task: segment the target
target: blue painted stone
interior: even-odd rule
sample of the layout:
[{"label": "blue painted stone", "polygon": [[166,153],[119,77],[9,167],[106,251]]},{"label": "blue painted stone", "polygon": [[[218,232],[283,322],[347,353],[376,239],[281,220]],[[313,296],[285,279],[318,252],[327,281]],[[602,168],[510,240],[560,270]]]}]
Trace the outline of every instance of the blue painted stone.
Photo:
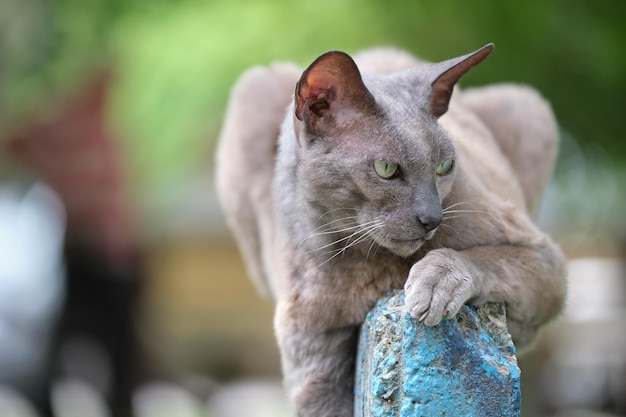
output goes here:
[{"label": "blue painted stone", "polygon": [[515,354],[515,349],[506,326],[505,310],[503,304],[486,304],[479,307],[464,306],[455,318],[442,320],[437,326],[429,327],[411,317],[404,309],[404,292],[396,291],[381,299],[369,314],[362,328],[358,352],[355,391],[355,417],[435,417],[440,416],[489,417],[520,416],[520,372]]}]

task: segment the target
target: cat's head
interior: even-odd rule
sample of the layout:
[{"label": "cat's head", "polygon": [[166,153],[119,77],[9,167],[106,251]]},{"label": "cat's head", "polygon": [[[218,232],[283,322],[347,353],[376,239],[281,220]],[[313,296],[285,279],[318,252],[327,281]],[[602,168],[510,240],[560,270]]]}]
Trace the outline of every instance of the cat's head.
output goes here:
[{"label": "cat's head", "polygon": [[417,251],[425,241],[433,236],[442,220],[442,201],[450,191],[455,176],[456,154],[453,144],[436,120],[447,111],[454,85],[471,68],[484,60],[494,47],[490,44],[473,53],[436,64],[424,64],[406,71],[386,75],[361,73],[350,55],[337,51],[328,52],[316,59],[303,73],[296,87],[294,125],[300,151],[298,174],[304,197],[319,215],[318,225],[331,238],[349,245],[356,241],[372,246],[372,241],[401,256],[409,256]]}]

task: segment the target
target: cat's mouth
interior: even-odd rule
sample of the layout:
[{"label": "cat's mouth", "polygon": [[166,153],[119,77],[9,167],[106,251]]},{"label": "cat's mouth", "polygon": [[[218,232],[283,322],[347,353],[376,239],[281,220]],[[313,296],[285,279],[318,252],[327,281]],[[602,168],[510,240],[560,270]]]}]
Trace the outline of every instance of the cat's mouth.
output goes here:
[{"label": "cat's mouth", "polygon": [[417,238],[403,239],[393,238],[389,238],[390,241],[394,243],[401,244],[406,243],[419,242],[425,240],[425,238],[423,237],[419,237]]},{"label": "cat's mouth", "polygon": [[409,256],[413,254],[420,249],[423,244],[434,236],[436,229],[423,235],[414,237],[387,237],[388,244],[385,245],[388,249],[397,254],[404,257]]},{"label": "cat's mouth", "polygon": [[402,238],[396,237],[398,238],[390,237],[389,236],[389,240],[395,243],[397,243],[402,244],[400,243],[423,242],[429,240],[433,237],[436,231],[436,229],[434,229],[427,233],[416,237]]},{"label": "cat's mouth", "polygon": [[398,255],[403,257],[407,257],[413,255],[423,244],[425,240],[422,236],[421,238],[405,239],[389,238],[387,244],[385,245],[389,250]]}]

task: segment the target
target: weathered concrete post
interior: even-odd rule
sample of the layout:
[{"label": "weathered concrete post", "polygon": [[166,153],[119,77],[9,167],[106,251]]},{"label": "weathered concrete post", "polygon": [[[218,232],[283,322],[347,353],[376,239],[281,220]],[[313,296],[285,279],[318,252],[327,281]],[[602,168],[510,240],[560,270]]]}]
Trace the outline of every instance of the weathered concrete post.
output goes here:
[{"label": "weathered concrete post", "polygon": [[357,360],[357,371],[355,389],[355,417],[436,417],[440,416],[487,417],[520,416],[520,373],[515,355],[515,349],[507,329],[504,306],[499,304],[489,304],[478,307],[464,306],[455,319],[445,319],[437,326],[429,327],[412,318],[404,309],[404,293],[399,291],[382,298],[368,316],[362,328]]}]

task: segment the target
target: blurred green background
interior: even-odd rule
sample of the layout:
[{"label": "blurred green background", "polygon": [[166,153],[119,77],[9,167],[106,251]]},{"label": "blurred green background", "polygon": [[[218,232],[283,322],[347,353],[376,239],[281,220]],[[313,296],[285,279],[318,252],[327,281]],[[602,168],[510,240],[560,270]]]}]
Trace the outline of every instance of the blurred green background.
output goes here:
[{"label": "blurred green background", "polygon": [[563,129],[583,145],[593,144],[605,150],[615,164],[626,158],[626,141],[622,140],[623,112],[626,107],[626,24],[626,4],[613,0],[530,0],[522,2],[468,1],[376,1],[324,0],[312,2],[279,0],[268,1],[184,0],[94,0],[87,3],[80,0],[3,0],[0,6],[2,69],[0,76],[0,133],[10,129],[23,113],[70,92],[95,70],[105,67],[116,74],[108,114],[111,125],[128,150],[135,178],[143,191],[170,184],[192,167],[207,163],[205,151],[217,134],[230,85],[247,66],[278,60],[293,60],[304,66],[325,50],[339,49],[351,52],[374,45],[390,45],[406,48],[429,60],[440,60],[471,51],[490,41],[496,43],[496,50],[487,63],[465,77],[464,86],[505,80],[533,84],[552,102]]},{"label": "blurred green background", "polygon": [[[147,288],[143,300],[142,330],[153,343],[158,359],[179,372],[201,373],[224,380],[249,375],[278,378],[279,366],[271,329],[272,305],[256,298],[221,218],[212,187],[213,151],[231,86],[246,68],[279,60],[294,61],[304,67],[326,50],[339,49],[351,53],[371,46],[388,45],[406,49],[431,62],[465,54],[493,41],[497,47],[489,59],[462,79],[462,87],[509,81],[534,85],[552,104],[562,129],[562,151],[540,218],[541,226],[554,235],[570,257],[588,256],[623,257],[626,226],[626,141],[623,137],[626,99],[626,2],[615,0],[533,0],[520,1],[384,0],[306,0],[0,0],[0,144],[31,122],[54,114],[68,99],[80,93],[98,73],[112,76],[104,115],[107,128],[122,149],[123,162],[130,174],[128,186],[146,260]],[[0,168],[1,181],[31,181],[22,170]],[[542,353],[527,363],[527,375],[538,371]]]}]

